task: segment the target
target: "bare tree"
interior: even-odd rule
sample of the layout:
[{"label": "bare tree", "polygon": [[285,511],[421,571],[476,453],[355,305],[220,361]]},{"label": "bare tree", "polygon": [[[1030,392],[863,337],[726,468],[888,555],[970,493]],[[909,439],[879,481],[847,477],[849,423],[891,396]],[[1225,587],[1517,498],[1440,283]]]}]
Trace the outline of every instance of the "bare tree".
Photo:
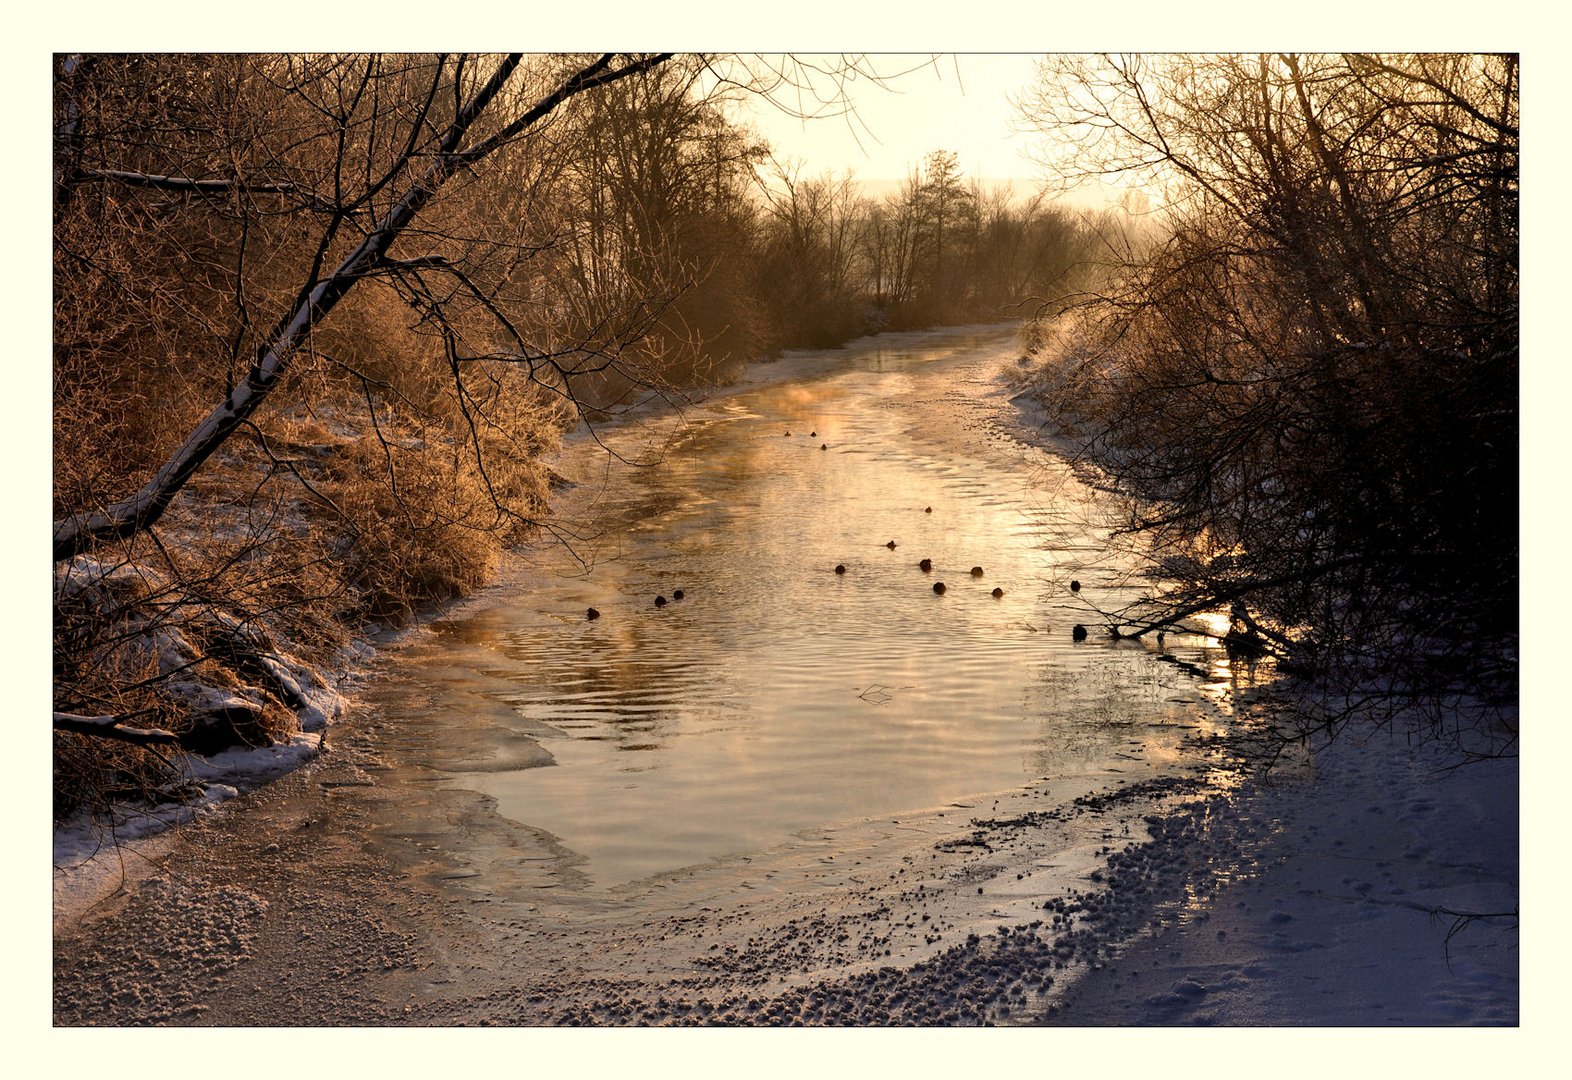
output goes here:
[{"label": "bare tree", "polygon": [[1514,698],[1517,560],[1517,58],[1509,56],[1081,57],[1052,62],[1025,108],[1030,119],[1061,135],[1067,175],[1137,175],[1167,195],[1167,239],[1143,252],[1064,332],[1051,398],[1064,430],[1080,434],[1086,458],[1134,496],[1126,529],[1147,544],[1163,585],[1141,609],[1107,614],[1116,632],[1139,635],[1211,609],[1232,613],[1228,642],[1251,654],[1273,654],[1306,676],[1395,702],[1446,692]]},{"label": "bare tree", "polygon": [[852,175],[804,178],[799,167],[772,160],[770,172],[760,183],[766,207],[756,278],[761,299],[768,309],[781,344],[788,347],[819,347],[838,344],[865,331],[865,303],[857,273],[857,231],[866,219],[867,207],[857,195]]},{"label": "bare tree", "polygon": [[[480,165],[499,150],[529,136],[564,103],[581,94],[655,67],[669,59],[669,54],[612,55],[577,62],[545,92],[530,92],[521,75],[522,54],[491,61],[437,58],[424,99],[415,99],[411,113],[396,118],[402,140],[387,160],[356,162],[349,152],[354,138],[378,139],[375,104],[384,74],[378,57],[333,73],[341,90],[334,101],[306,101],[323,112],[336,131],[340,153],[332,160],[329,181],[312,196],[327,199],[326,218],[311,266],[299,284],[294,302],[260,339],[244,379],[225,396],[139,491],[94,514],[72,514],[54,525],[55,560],[67,559],[107,538],[128,536],[155,523],[194,472],[249,418],[283,378],[312,331],[359,282],[398,266],[392,249],[441,190],[457,176]],[[96,170],[63,178],[66,183],[87,178],[184,193],[201,182],[203,195],[224,189],[252,195],[246,176],[209,177],[124,170]],[[445,93],[454,100],[451,116],[437,112]],[[357,163],[365,168],[352,178],[348,170]]]}]

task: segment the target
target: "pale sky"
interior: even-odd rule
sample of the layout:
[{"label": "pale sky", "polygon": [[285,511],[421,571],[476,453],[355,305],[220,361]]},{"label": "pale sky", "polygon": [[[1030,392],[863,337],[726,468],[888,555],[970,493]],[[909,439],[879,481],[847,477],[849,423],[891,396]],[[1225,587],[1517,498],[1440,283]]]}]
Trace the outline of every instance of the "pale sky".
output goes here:
[{"label": "pale sky", "polygon": [[868,59],[879,74],[891,76],[882,86],[868,80],[855,80],[848,87],[857,116],[802,121],[762,103],[752,105],[751,120],[783,159],[801,159],[806,174],[853,171],[860,180],[902,179],[933,149],[956,152],[963,175],[995,179],[1036,177],[1038,169],[1019,152],[1031,142],[1028,136],[1011,133],[1015,113],[1006,95],[1019,95],[1034,81],[1034,58],[1028,54],[975,53],[939,56],[876,54]]}]

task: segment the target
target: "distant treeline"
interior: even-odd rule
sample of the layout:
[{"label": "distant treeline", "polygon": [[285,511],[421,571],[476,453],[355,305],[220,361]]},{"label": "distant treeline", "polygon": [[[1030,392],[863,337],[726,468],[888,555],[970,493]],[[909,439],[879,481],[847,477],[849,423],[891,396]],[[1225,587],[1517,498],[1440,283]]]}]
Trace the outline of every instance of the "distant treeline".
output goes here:
[{"label": "distant treeline", "polygon": [[928,155],[896,193],[877,201],[859,198],[851,178],[802,179],[777,167],[767,188],[756,279],[774,342],[786,346],[825,346],[882,328],[906,329],[1012,315],[1027,316],[1077,290],[1088,278],[1101,226],[1038,197],[1013,201],[1010,190],[963,179],[957,155],[938,149]]}]

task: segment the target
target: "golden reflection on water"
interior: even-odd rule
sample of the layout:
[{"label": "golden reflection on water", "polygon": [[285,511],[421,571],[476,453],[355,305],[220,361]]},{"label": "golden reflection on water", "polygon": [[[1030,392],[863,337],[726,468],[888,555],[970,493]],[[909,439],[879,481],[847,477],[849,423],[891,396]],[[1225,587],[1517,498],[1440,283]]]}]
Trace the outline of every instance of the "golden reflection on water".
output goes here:
[{"label": "golden reflection on water", "polygon": [[[833,377],[753,390],[690,410],[685,420],[603,432],[618,449],[664,446],[660,466],[624,467],[582,443],[557,467],[579,483],[562,502],[563,525],[592,540],[575,546],[576,559],[549,545],[530,559],[528,589],[515,600],[440,627],[433,659],[485,675],[471,689],[423,699],[402,685],[383,689],[387,711],[477,745],[534,738],[556,763],[548,768],[488,769],[427,755],[448,785],[479,793],[583,877],[604,887],[733,853],[767,848],[825,824],[931,807],[1056,776],[1127,769],[1126,759],[1174,761],[1183,736],[1213,723],[1208,691],[1136,642],[1073,642],[1069,631],[1092,598],[1108,609],[1132,595],[1128,569],[1110,559],[1092,526],[1097,500],[1060,462],[1017,440],[1001,422],[993,371],[1013,353],[1008,331],[934,349],[865,350]],[[1217,663],[1196,641],[1169,644],[1194,663]]]},{"label": "golden reflection on water", "polygon": [[1201,612],[1190,616],[1189,622],[1196,625],[1205,633],[1220,640],[1229,631],[1231,624],[1230,616],[1223,612]]}]

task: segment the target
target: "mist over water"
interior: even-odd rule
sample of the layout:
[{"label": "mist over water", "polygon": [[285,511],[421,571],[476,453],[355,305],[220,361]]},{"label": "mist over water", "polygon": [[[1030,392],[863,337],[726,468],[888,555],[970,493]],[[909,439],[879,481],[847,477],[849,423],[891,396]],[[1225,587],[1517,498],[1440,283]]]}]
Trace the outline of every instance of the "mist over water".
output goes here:
[{"label": "mist over water", "polygon": [[[575,439],[557,467],[577,484],[560,498],[556,524],[587,539],[531,552],[513,595],[437,625],[426,640],[405,650],[373,697],[397,743],[393,771],[440,787],[424,837],[466,865],[483,864],[498,891],[554,886],[601,890],[719,858],[776,847],[823,825],[945,806],[1055,776],[1108,770],[1135,732],[1146,739],[1198,693],[1193,682],[1133,643],[1072,642],[1070,629],[1133,592],[1098,544],[1096,501],[1059,460],[1022,441],[999,372],[1017,355],[1011,329],[882,338],[846,351],[783,361],[818,374],[734,392],[673,417],[603,429],[601,439],[621,456],[641,460],[663,445],[658,465],[624,465],[588,439]],[[497,829],[454,829],[453,791],[483,796],[466,814],[494,814],[507,824],[505,851],[462,850],[496,842]],[[384,832],[409,839],[414,808],[405,802]]]}]

